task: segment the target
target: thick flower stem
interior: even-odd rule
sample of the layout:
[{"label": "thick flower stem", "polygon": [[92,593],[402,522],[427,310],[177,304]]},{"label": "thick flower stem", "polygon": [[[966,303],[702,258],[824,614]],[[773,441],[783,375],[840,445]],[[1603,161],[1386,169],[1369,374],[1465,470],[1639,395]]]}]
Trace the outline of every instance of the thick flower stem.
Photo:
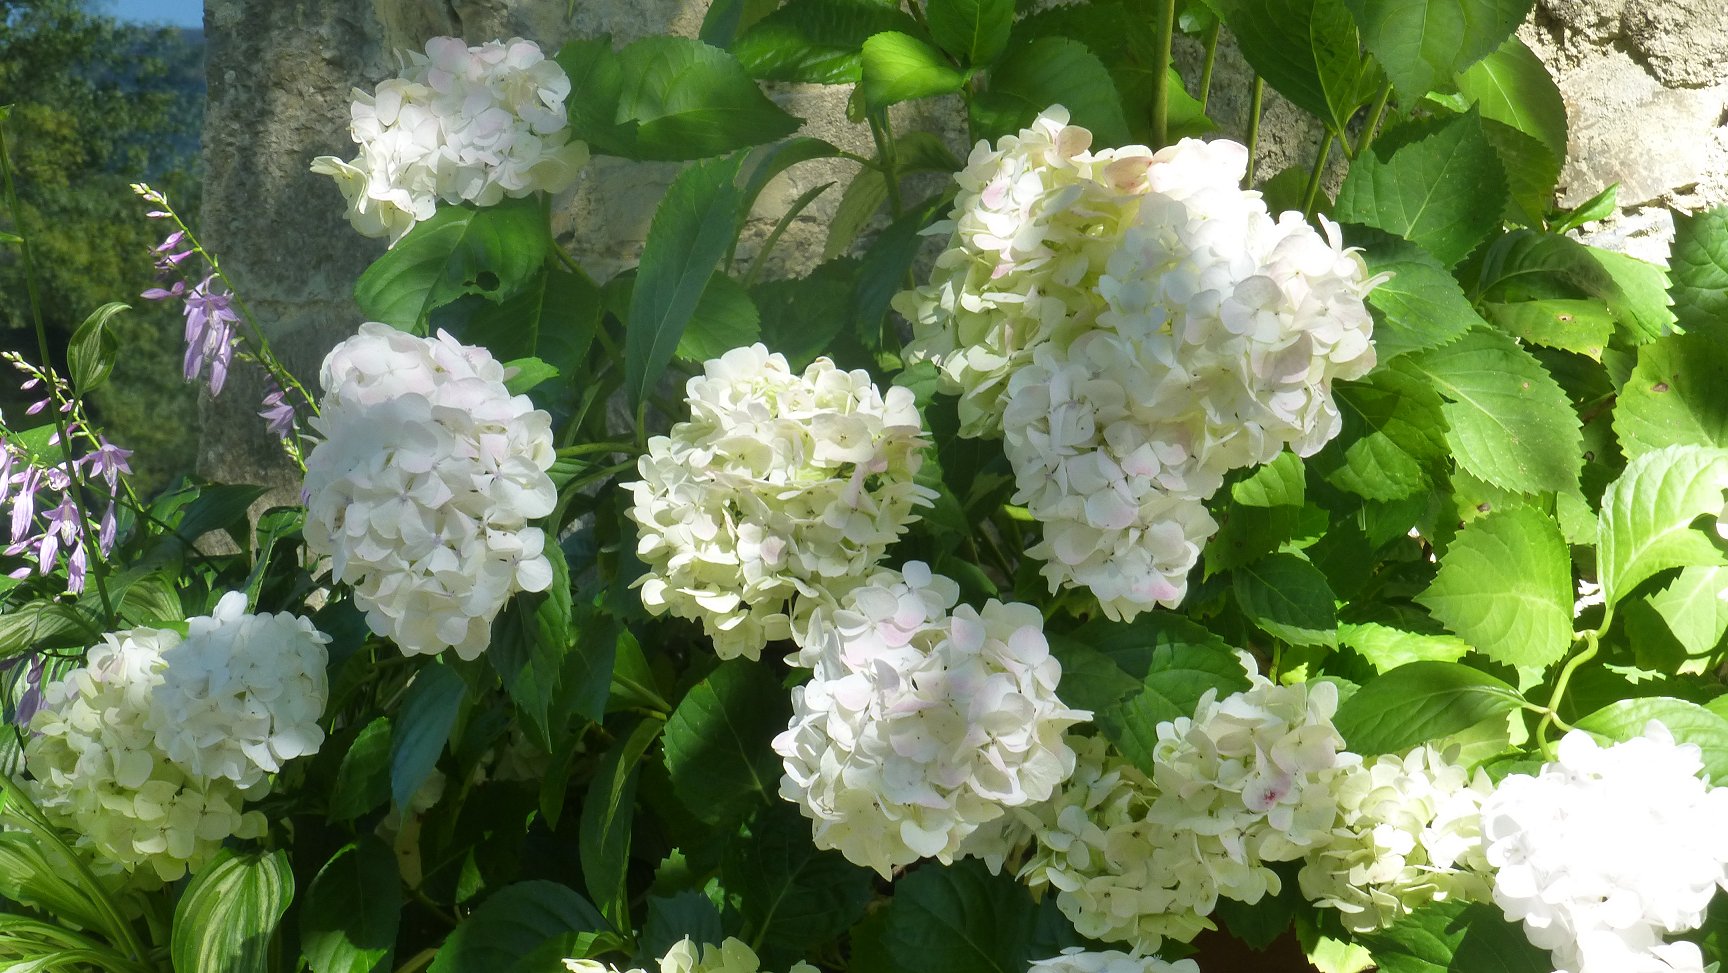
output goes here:
[{"label": "thick flower stem", "polygon": [[1221,21],[1215,21],[1207,31],[1204,38],[1205,54],[1199,86],[1200,90],[1199,99],[1201,113],[1208,111],[1210,88],[1214,70],[1222,25]]},{"label": "thick flower stem", "polygon": [[1315,211],[1315,206],[1319,196],[1321,179],[1329,159],[1331,150],[1337,137],[1329,130],[1323,138],[1305,190],[1303,201],[1303,212],[1305,217],[1312,217]]},{"label": "thick flower stem", "polygon": [[1155,148],[1168,145],[1169,89],[1170,72],[1176,15],[1176,0],[1156,0],[1158,7],[1156,18],[1157,37],[1153,51],[1154,61],[1152,68],[1152,116],[1151,123],[1153,144]]},{"label": "thick flower stem", "polygon": [[1389,80],[1383,85],[1372,106],[1367,120],[1351,157],[1359,157],[1370,148],[1374,140],[1392,91],[1391,84]]},{"label": "thick flower stem", "polygon": [[8,211],[16,227],[31,313],[41,364],[52,403],[50,409],[57,433],[57,441],[66,455],[64,469],[70,480],[68,495],[72,497],[78,514],[77,524],[83,549],[89,561],[90,576],[97,591],[107,625],[113,627],[116,616],[106,585],[107,561],[98,545],[89,510],[87,482],[71,455],[72,443],[62,406],[62,391],[54,377],[51,353],[44,321],[42,317],[38,278],[31,243],[23,225],[4,127],[0,125],[0,172],[3,176],[5,197]]},{"label": "thick flower stem", "polygon": [[1259,75],[1255,75],[1252,83],[1247,132],[1245,140],[1248,158],[1246,169],[1241,185],[1242,190],[1252,189],[1255,173],[1255,161],[1262,110],[1264,86],[1264,81]]}]

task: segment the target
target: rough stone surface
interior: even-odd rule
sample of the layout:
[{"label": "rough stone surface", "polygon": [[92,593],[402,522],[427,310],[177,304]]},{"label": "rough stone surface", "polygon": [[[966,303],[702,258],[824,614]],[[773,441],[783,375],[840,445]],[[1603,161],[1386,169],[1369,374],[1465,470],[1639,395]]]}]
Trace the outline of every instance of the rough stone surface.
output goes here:
[{"label": "rough stone surface", "polygon": [[[210,93],[206,122],[205,236],[239,286],[256,318],[297,374],[311,381],[326,348],[354,330],[360,315],[351,298],[353,282],[383,246],[354,234],[343,219],[341,197],[329,180],[306,171],[315,154],[352,155],[347,129],[349,91],[395,73],[394,50],[420,46],[429,36],[453,33],[472,42],[525,35],[552,49],[571,36],[611,35],[615,46],[659,32],[695,36],[708,3],[701,0],[206,0]],[[1622,213],[1587,230],[1590,241],[1661,260],[1672,232],[1667,207],[1694,209],[1728,202],[1728,4],[1721,0],[1539,0],[1521,34],[1556,75],[1571,118],[1571,158],[1562,177],[1561,202],[1575,205],[1613,181],[1621,184]],[[597,159],[558,205],[554,228],[561,243],[601,280],[635,263],[656,205],[679,166]],[[821,260],[830,219],[859,166],[836,160],[803,164],[777,178],[762,195],[742,236],[738,258],[748,263],[791,203],[806,191],[832,182],[790,225],[762,269],[766,278],[802,273]],[[230,481],[292,484],[293,478],[254,414],[261,384],[249,369],[238,369],[220,401],[204,403],[201,472]],[[1258,183],[1290,168],[1306,176],[1321,138],[1318,124],[1267,88],[1255,162]],[[872,154],[868,130],[845,120],[846,88],[777,84],[769,92],[786,110],[809,120],[803,134],[819,136],[852,153]],[[1221,136],[1242,140],[1246,133],[1251,71],[1230,45],[1224,44],[1215,67],[1210,106]],[[958,100],[896,114],[896,130],[933,129],[962,159],[968,149]],[[1197,77],[1204,52],[1185,38],[1176,49],[1177,66],[1191,79]],[[1321,185],[1335,194],[1345,165],[1335,149]],[[913,197],[941,188],[935,180]]]}]

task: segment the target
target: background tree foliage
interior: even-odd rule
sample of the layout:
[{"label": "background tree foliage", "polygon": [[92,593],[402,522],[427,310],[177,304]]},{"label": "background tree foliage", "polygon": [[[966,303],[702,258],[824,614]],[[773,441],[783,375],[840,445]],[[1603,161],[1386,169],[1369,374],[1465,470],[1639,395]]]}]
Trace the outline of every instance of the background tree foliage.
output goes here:
[{"label": "background tree foliage", "polygon": [[[196,395],[180,381],[181,323],[178,308],[157,306],[136,297],[151,281],[151,249],[162,234],[127,185],[145,180],[167,193],[183,212],[196,213],[199,188],[199,135],[204,97],[202,32],[121,24],[81,0],[0,0],[0,103],[13,105],[8,132],[18,173],[22,229],[32,240],[43,282],[42,303],[52,340],[59,347],[86,316],[108,300],[127,300],[134,309],[114,322],[121,345],[114,381],[95,396],[94,406],[115,442],[134,450],[143,485],[156,485],[191,467],[195,442]],[[16,248],[3,248],[0,259],[0,348],[37,357],[21,263]],[[10,375],[0,382],[0,406],[12,426],[32,424],[21,412],[27,399]]]}]

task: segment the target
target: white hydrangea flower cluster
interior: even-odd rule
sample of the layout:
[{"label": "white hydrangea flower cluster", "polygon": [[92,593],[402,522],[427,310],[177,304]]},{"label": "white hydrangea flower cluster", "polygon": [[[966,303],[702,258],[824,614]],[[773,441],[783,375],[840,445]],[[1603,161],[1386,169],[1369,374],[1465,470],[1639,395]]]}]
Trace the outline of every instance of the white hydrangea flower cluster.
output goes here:
[{"label": "white hydrangea flower cluster", "polygon": [[320,414],[309,422],[322,439],[305,459],[306,539],[314,553],[330,556],[335,579],[351,584],[374,632],[392,638],[405,654],[434,654],[451,647],[463,659],[477,658],[489,645],[492,620],[514,591],[545,591],[553,577],[542,530],[527,524],[552,512],[557,496],[547,471],[556,457],[548,414],[505,388],[506,370],[484,348],[464,346],[442,331],[436,338],[420,338],[375,322],[331,350],[322,367]]},{"label": "white hydrangea flower cluster", "polygon": [[[729,937],[719,945],[700,945],[687,937],[672,946],[659,962],[659,973],[760,973],[760,959],[743,941]],[[567,973],[647,973],[639,967],[625,971],[590,959],[565,959],[564,964]],[[789,969],[787,973],[820,973],[816,968],[799,961]]]},{"label": "white hydrangea flower cluster", "polygon": [[1090,324],[1100,309],[1094,292],[1114,245],[1134,217],[1153,154],[1144,146],[1091,152],[1092,133],[1070,123],[1067,110],[1058,105],[1041,114],[1027,129],[999,140],[995,148],[980,140],[957,178],[958,191],[951,219],[932,225],[930,233],[951,232],[949,247],[938,257],[929,284],[895,296],[892,306],[913,323],[912,360],[932,359],[939,367],[944,390],[961,394],[959,406],[963,436],[990,435],[1000,429],[1008,376],[1028,363],[1034,347],[1060,334],[1073,334]]},{"label": "white hydrangea flower cluster", "polygon": [[1534,776],[1517,774],[1506,777],[1482,805],[1481,830],[1488,863],[1495,868],[1493,898],[1511,921],[1521,921],[1532,944],[1551,951],[1557,969],[1571,973],[1701,970],[1704,962],[1697,946],[1687,941],[1664,942],[1664,935],[1698,928],[1717,887],[1728,888],[1728,789],[1709,787],[1699,776],[1704,766],[1697,746],[1676,744],[1666,726],[1652,720],[1643,736],[1604,748],[1582,730],[1568,733],[1559,744],[1557,759]]},{"label": "white hydrangea flower cluster", "polygon": [[1028,967],[1028,973],[1199,973],[1199,966],[1192,958],[1169,962],[1156,957],[1122,953],[1118,951],[1089,951],[1082,947],[1069,947],[1058,956],[1034,962]]},{"label": "white hydrangea flower cluster", "polygon": [[814,842],[888,878],[894,869],[928,856],[951,863],[970,834],[1014,808],[1047,800],[1073,770],[1075,757],[1064,738],[1066,728],[1091,715],[1065,707],[1054,692],[1062,673],[1043,634],[1041,613],[1031,605],[988,601],[981,611],[957,604],[958,584],[913,561],[900,572],[882,571],[812,615],[796,661],[815,670],[811,682],[793,691],[794,715],[790,727],[772,742],[785,761],[780,793],[814,821]]},{"label": "white hydrangea flower cluster", "polygon": [[[30,796],[49,817],[77,834],[76,845],[90,852],[100,870],[133,873],[142,884],[173,881],[206,862],[228,837],[261,837],[267,824],[261,813],[243,811],[244,801],[264,796],[281,761],[315,752],[323,736],[315,724],[326,702],[324,637],[306,619],[288,615],[244,615],[245,595],[233,592],[222,599],[215,615],[189,619],[190,635],[184,638],[172,630],[140,628],[109,634],[88,652],[85,663],[46,687],[25,752]],[[230,674],[217,672],[224,657],[241,661]]]},{"label": "white hydrangea flower cluster", "polygon": [[318,724],[329,694],[326,673],[328,636],[318,631],[309,618],[286,613],[246,614],[246,594],[233,591],[222,596],[212,615],[190,619],[187,636],[163,651],[162,683],[150,695],[156,747],[195,777],[228,779],[250,793],[289,760],[317,752],[325,736]]},{"label": "white hydrangea flower cluster", "polygon": [[1430,745],[1423,745],[1402,756],[1386,754],[1369,763],[1346,768],[1333,783],[1340,818],[1327,841],[1311,849],[1298,879],[1305,898],[1339,910],[1345,927],[1360,933],[1383,929],[1422,904],[1450,899],[1488,901],[1490,876],[1480,837],[1480,809],[1493,786],[1480,768],[1474,775]]},{"label": "white hydrangea flower cluster", "polygon": [[585,143],[570,140],[564,106],[572,85],[562,69],[532,42],[518,38],[470,47],[456,37],[434,37],[423,52],[405,52],[403,74],[380,84],[374,93],[353,90],[351,136],[361,151],[351,163],[329,155],[314,159],[311,171],[333,177],[348,201],[348,220],[363,236],[388,236],[393,247],[417,222],[431,217],[439,200],[490,206],[505,198],[560,191],[571,184],[589,157]]},{"label": "white hydrangea flower cluster", "polygon": [[1338,815],[1333,790],[1335,779],[1360,758],[1342,750],[1343,740],[1331,723],[1338,701],[1336,687],[1326,682],[1282,687],[1250,671],[1252,687],[1219,700],[1211,690],[1199,702],[1194,716],[1158,723],[1150,778],[1125,762],[1100,740],[1078,745],[1081,763],[1069,785],[1048,805],[1035,809],[1037,847],[1021,874],[1032,888],[1055,888],[1059,907],[1085,937],[1128,944],[1143,952],[1156,951],[1165,939],[1187,941],[1213,924],[1207,919],[1220,896],[1250,903],[1281,890],[1280,879],[1267,863],[1299,859],[1329,836]]},{"label": "white hydrangea flower cluster", "polygon": [[1357,252],[1343,248],[1337,226],[1323,220],[1324,236],[1294,212],[1273,218],[1257,193],[1239,190],[1248,152],[1235,142],[1186,140],[1153,154],[1141,146],[1090,153],[1090,136],[1057,107],[993,149],[981,142],[960,177],[950,248],[938,260],[932,284],[898,296],[895,306],[914,323],[909,355],[936,360],[947,388],[960,392],[964,435],[1002,433],[1022,502],[1045,527],[1044,540],[1034,549],[1053,591],[1064,585],[1089,587],[1111,617],[1130,618],[1156,604],[1176,606],[1203,543],[1217,528],[1202,506],[1231,470],[1268,462],[1287,447],[1308,456],[1337,434],[1342,422],[1330,395],[1333,381],[1361,377],[1375,364],[1365,294],[1375,285]]},{"label": "white hydrangea flower cluster", "polygon": [[844,372],[822,357],[796,375],[783,356],[758,344],[728,351],[686,384],[691,418],[674,426],[668,436],[654,437],[638,465],[642,479],[627,485],[635,501],[629,515],[640,527],[638,554],[650,569],[641,582],[643,603],[653,613],[700,620],[721,658],[758,658],[767,641],[791,637],[791,602],[868,573],[934,493],[914,482],[927,442],[911,391],[897,386],[879,393],[864,370]]}]

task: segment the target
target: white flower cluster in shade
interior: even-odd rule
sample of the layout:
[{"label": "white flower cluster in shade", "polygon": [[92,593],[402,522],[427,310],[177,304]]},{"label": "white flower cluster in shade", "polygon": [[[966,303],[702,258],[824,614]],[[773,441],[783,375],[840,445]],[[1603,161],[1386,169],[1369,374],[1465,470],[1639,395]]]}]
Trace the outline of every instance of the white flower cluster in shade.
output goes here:
[{"label": "white flower cluster in shade", "polygon": [[1728,887],[1728,789],[1709,787],[1699,776],[1704,764],[1695,745],[1676,745],[1666,726],[1652,721],[1643,736],[1604,748],[1583,731],[1571,731],[1560,741],[1555,762],[1544,765],[1536,776],[1517,774],[1505,777],[1481,808],[1481,831],[1489,864],[1495,868],[1493,899],[1511,921],[1521,921],[1532,944],[1551,951],[1557,969],[1566,973],[1634,973],[1703,970],[1703,958],[1696,944],[1681,940],[1665,942],[1664,935],[1699,928],[1717,887]]},{"label": "white flower cluster in shade", "polygon": [[[760,973],[760,960],[749,946],[736,938],[729,938],[719,945],[700,945],[687,937],[672,946],[659,962],[659,973]],[[567,973],[647,973],[641,969],[622,970],[591,959],[565,959],[564,964]],[[819,973],[816,968],[799,961],[789,969],[787,973]]]},{"label": "white flower cluster in shade", "polygon": [[1053,107],[1019,135],[976,148],[959,180],[950,247],[939,257],[931,284],[897,296],[895,307],[914,323],[909,357],[935,360],[947,390],[959,392],[963,434],[1002,434],[1022,502],[1045,527],[1044,540],[1029,552],[1041,559],[1052,591],[1063,585],[1089,587],[1110,617],[1130,618],[1153,605],[1176,606],[1203,543],[1217,528],[1202,506],[1231,470],[1268,462],[1286,448],[1308,456],[1337,434],[1341,421],[1330,393],[1333,381],[1361,377],[1375,364],[1365,295],[1377,282],[1328,221],[1323,236],[1294,212],[1273,218],[1257,193],[1239,190],[1248,152],[1235,142],[1186,140],[1155,153],[1138,146],[1092,153],[1090,132],[1067,124],[1066,111]]},{"label": "white flower cluster in shade", "polygon": [[[267,825],[261,813],[243,811],[244,801],[264,797],[282,761],[315,752],[323,737],[316,724],[326,701],[324,636],[306,619],[290,615],[245,615],[243,593],[229,593],[211,616],[190,619],[188,637],[166,629],[139,628],[105,635],[80,666],[45,688],[43,706],[30,721],[32,736],[25,750],[29,794],[50,819],[77,834],[76,846],[89,852],[100,871],[133,873],[142,886],[173,881],[206,862],[229,837],[261,837]],[[223,658],[239,660],[232,672],[220,672]]]},{"label": "white flower cluster in shade", "polygon": [[513,592],[546,590],[553,577],[542,530],[528,523],[552,513],[557,495],[547,471],[556,457],[548,414],[505,388],[506,370],[483,348],[464,346],[442,332],[435,338],[420,338],[377,323],[367,323],[329,353],[322,367],[320,413],[309,424],[322,439],[305,459],[306,540],[313,552],[330,557],[335,579],[351,584],[373,632],[392,638],[406,655],[434,654],[452,646],[462,659],[476,659],[489,645],[492,620]]},{"label": "white flower cluster in shade", "polygon": [[1034,962],[1028,967],[1028,973],[1199,973],[1199,966],[1192,958],[1169,962],[1154,956],[1133,955],[1115,951],[1089,951],[1081,947],[1070,947],[1058,956]]},{"label": "white flower cluster in shade", "polygon": [[767,641],[791,637],[791,602],[800,597],[815,597],[835,583],[867,575],[935,493],[915,482],[927,441],[911,391],[896,386],[881,394],[864,371],[842,371],[822,357],[796,375],[783,357],[759,344],[727,351],[686,384],[690,419],[675,425],[668,436],[654,437],[638,465],[642,479],[627,485],[634,498],[629,515],[639,526],[638,554],[650,569],[641,582],[642,600],[651,613],[700,620],[721,658],[758,658]]},{"label": "white flower cluster in shade", "polygon": [[814,842],[888,878],[894,869],[928,857],[951,863],[970,834],[1014,808],[1047,800],[1073,770],[1075,757],[1064,738],[1066,728],[1091,716],[1064,706],[1054,691],[1062,673],[1043,634],[1041,613],[1031,605],[988,601],[982,610],[956,605],[959,585],[912,561],[901,572],[883,571],[812,614],[796,661],[815,670],[811,682],[793,690],[793,720],[772,746],[785,760],[780,792],[814,822]]},{"label": "white flower cluster in shade", "polygon": [[1449,900],[1486,901],[1489,896],[1489,872],[1480,836],[1480,806],[1493,787],[1482,770],[1473,775],[1430,745],[1423,745],[1402,756],[1386,754],[1369,763],[1346,768],[1333,783],[1340,818],[1326,841],[1309,852],[1299,878],[1302,894],[1311,901],[1339,910],[1345,927],[1359,933],[1385,928],[1424,903]]},{"label": "white flower cluster in shade", "polygon": [[1213,925],[1208,918],[1220,896],[1253,904],[1282,888],[1269,863],[1299,859],[1328,838],[1338,814],[1332,788],[1337,777],[1360,759],[1342,750],[1343,740],[1330,722],[1337,705],[1336,687],[1324,682],[1283,687],[1251,673],[1252,687],[1219,700],[1210,689],[1192,716],[1158,723],[1149,778],[1097,740],[1076,743],[1080,764],[1069,784],[1049,804],[1033,809],[1036,846],[1020,875],[1031,887],[1055,889],[1058,906],[1082,935],[1151,953],[1166,939],[1186,941]]},{"label": "white flower cluster in shade", "polygon": [[572,86],[558,63],[546,58],[535,43],[520,38],[470,47],[456,37],[434,37],[423,52],[405,52],[403,74],[380,84],[374,93],[353,90],[351,134],[360,151],[350,163],[329,155],[313,160],[312,172],[333,176],[348,202],[348,220],[364,236],[390,236],[392,246],[420,221],[431,217],[439,201],[490,206],[507,197],[521,197],[536,192],[557,192],[569,186],[589,157],[585,143],[570,140],[564,104]]}]

